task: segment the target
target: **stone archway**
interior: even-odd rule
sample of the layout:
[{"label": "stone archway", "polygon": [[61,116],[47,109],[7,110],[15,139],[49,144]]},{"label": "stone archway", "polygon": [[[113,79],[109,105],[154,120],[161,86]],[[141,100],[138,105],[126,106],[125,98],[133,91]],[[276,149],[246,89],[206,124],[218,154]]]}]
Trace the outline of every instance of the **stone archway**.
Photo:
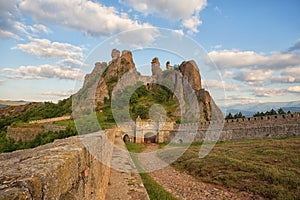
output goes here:
[{"label": "stone archway", "polygon": [[147,132],[144,136],[144,142],[147,143],[156,143],[157,139],[156,141],[157,135],[158,134],[156,134],[152,132]]},{"label": "stone archway", "polygon": [[130,138],[129,138],[128,134],[126,134],[123,136],[123,140],[126,144],[126,142],[130,142]]}]

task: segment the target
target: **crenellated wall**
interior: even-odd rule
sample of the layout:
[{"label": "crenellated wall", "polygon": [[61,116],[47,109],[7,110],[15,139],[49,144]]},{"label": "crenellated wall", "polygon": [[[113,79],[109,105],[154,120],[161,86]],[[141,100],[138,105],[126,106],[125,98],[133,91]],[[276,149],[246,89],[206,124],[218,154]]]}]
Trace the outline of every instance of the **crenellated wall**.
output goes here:
[{"label": "crenellated wall", "polygon": [[52,143],[32,149],[22,150],[9,153],[0,154],[0,199],[41,199],[76,200],[93,199],[97,200],[105,199],[105,195],[108,187],[110,172],[110,168],[106,165],[99,161],[99,159],[104,160],[109,164],[111,160],[113,151],[113,145],[110,145],[114,142],[115,134],[115,130],[111,129],[105,131],[81,136],[77,136],[55,141]]},{"label": "crenellated wall", "polygon": [[[157,140],[158,143],[169,142],[174,138],[183,142],[186,140],[184,138],[188,133],[195,134],[194,141],[203,141],[204,137],[209,137],[214,141],[213,137],[217,135],[217,130],[222,130],[218,141],[229,141],[253,139],[268,138],[272,138],[293,137],[300,136],[300,113],[295,113],[291,114],[274,115],[259,117],[244,118],[218,121],[210,121],[198,123],[176,124],[172,122],[159,122],[143,121],[137,118],[136,123],[128,124],[121,124],[122,136],[128,135],[135,143],[144,143],[145,134],[151,132],[156,134]],[[183,133],[181,138],[179,133]]]},{"label": "crenellated wall", "polygon": [[[169,141],[177,135],[177,138],[181,133],[191,132],[195,131],[196,133],[194,141],[203,141],[204,137],[209,137],[213,138],[217,134],[216,130],[222,129],[220,136],[219,141],[232,141],[252,139],[272,138],[293,137],[300,136],[300,113],[295,113],[293,114],[274,115],[259,117],[255,117],[239,119],[235,119],[219,121],[211,121],[200,123],[194,123],[188,124],[176,125],[174,130],[170,132],[170,136],[167,141]],[[184,141],[184,138],[181,139]]]}]

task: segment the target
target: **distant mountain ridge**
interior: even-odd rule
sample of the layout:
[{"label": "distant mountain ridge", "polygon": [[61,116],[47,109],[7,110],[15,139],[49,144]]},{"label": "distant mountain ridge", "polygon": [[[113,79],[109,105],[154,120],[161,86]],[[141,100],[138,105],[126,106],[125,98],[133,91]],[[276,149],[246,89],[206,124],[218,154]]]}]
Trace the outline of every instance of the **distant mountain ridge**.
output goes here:
[{"label": "distant mountain ridge", "polygon": [[30,102],[22,100],[12,101],[14,100],[0,100],[0,107],[13,106],[24,105],[28,103],[30,103]]},{"label": "distant mountain ridge", "polygon": [[280,107],[281,108],[286,112],[290,111],[291,112],[300,112],[300,101],[293,101],[289,102],[271,102],[259,103],[239,104],[234,105],[225,107],[221,107],[223,113],[230,113],[228,112],[235,113],[241,112],[247,117],[249,117],[258,112],[265,112],[270,110],[273,109],[277,111]]}]

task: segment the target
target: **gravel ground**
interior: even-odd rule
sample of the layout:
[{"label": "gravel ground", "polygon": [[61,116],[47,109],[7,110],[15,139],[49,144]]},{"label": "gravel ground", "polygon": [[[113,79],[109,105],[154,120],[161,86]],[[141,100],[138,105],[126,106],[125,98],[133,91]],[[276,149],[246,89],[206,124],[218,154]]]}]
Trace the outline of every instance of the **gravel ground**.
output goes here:
[{"label": "gravel ground", "polygon": [[[195,200],[204,199],[215,200],[231,199],[239,200],[237,199],[246,200],[251,200],[264,199],[259,196],[236,190],[232,189],[229,189],[211,184],[204,183],[185,173],[178,172],[170,165],[162,169],[150,173],[150,176],[159,184],[165,188],[169,192],[179,199]],[[146,152],[153,151],[159,147],[153,144],[147,146]]]}]

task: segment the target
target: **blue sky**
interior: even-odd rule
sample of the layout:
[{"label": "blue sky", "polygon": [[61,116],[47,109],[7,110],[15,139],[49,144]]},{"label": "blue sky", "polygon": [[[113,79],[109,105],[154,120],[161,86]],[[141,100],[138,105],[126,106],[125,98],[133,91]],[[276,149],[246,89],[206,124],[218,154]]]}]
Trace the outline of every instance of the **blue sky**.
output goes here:
[{"label": "blue sky", "polygon": [[[281,1],[277,0],[206,0],[158,0],[154,1],[142,0],[97,1],[75,0],[45,0],[41,1],[31,0],[0,0],[0,92],[0,99],[36,101],[56,101],[67,97],[74,92],[77,78],[92,70],[92,66],[86,66],[85,60],[93,49],[112,36],[121,32],[136,29],[150,28],[155,31],[156,27],[174,30],[179,34],[193,40],[204,48],[212,61],[218,66],[223,82],[205,74],[205,70],[198,63],[200,70],[207,79],[203,80],[208,90],[221,91],[225,90],[226,104],[265,102],[280,102],[300,100],[300,1],[296,0]],[[171,64],[179,64],[181,60],[170,55],[170,59],[162,52],[153,52],[158,55],[146,55],[144,61],[138,56],[140,52],[136,51],[136,66],[151,62],[151,57],[159,56],[163,66],[167,58],[171,60]],[[135,37],[136,41],[150,41],[157,36],[153,33],[143,32]],[[110,49],[104,54],[99,56],[99,61],[110,61]],[[219,104],[224,103],[218,97],[214,97]]]}]

